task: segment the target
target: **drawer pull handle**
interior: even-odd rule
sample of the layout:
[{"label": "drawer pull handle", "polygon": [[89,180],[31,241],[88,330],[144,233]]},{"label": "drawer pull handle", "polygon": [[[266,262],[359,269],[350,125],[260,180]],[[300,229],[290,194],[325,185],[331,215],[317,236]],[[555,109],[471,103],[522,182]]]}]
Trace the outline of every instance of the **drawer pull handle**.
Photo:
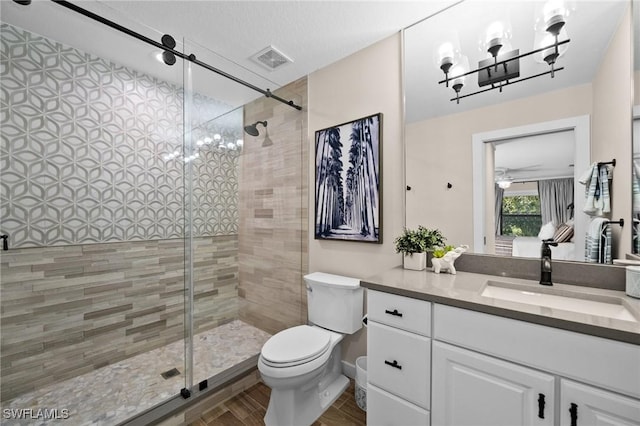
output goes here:
[{"label": "drawer pull handle", "polygon": [[545,398],[545,395],[541,393],[539,393],[538,402],[538,416],[540,419],[544,419]]},{"label": "drawer pull handle", "polygon": [[385,364],[398,369],[401,370],[402,368],[402,366],[398,364],[399,363],[395,360],[392,362],[388,362],[390,361],[384,360]]},{"label": "drawer pull handle", "polygon": [[385,310],[385,313],[388,314],[395,316],[402,317],[403,317],[403,314],[398,312],[397,308],[392,311],[388,310]]},{"label": "drawer pull handle", "polygon": [[570,413],[570,419],[571,421],[570,425],[573,426],[577,426],[577,421],[578,415],[577,404],[571,402],[569,411]]}]

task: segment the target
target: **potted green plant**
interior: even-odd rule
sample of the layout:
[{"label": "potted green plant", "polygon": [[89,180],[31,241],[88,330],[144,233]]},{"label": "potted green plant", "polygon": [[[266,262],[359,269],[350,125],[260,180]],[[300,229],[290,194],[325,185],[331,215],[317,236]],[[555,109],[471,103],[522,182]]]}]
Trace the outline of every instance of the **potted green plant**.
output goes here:
[{"label": "potted green plant", "polygon": [[436,258],[443,258],[447,252],[448,253],[450,251],[455,249],[455,247],[450,245],[448,245],[444,247],[438,247],[433,250],[433,257]]},{"label": "potted green plant", "polygon": [[426,267],[426,247],[424,238],[418,230],[413,230],[405,227],[402,234],[395,239],[394,241],[396,253],[403,253],[403,265],[405,269],[418,270],[424,270]]},{"label": "potted green plant", "polygon": [[432,251],[438,247],[443,247],[446,239],[443,235],[440,230],[436,229],[429,229],[422,226],[418,226],[417,232],[419,236],[424,242],[427,251]]},{"label": "potted green plant", "polygon": [[406,269],[418,270],[422,270],[426,268],[426,264],[427,252],[443,244],[445,239],[439,230],[434,230],[428,229],[422,226],[418,226],[416,230],[404,228],[403,233],[394,240],[396,253],[403,253],[403,264]]},{"label": "potted green plant", "polygon": [[444,246],[446,239],[442,233],[439,229],[429,229],[419,225],[417,231],[420,238],[424,241],[426,256],[426,265],[429,266],[432,255],[433,257],[433,252],[438,248]]}]

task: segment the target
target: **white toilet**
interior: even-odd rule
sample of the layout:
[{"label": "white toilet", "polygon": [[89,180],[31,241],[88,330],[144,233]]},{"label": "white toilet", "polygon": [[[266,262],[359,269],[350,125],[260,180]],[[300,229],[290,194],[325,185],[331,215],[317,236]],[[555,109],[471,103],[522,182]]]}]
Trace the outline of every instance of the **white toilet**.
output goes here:
[{"label": "white toilet", "polygon": [[349,384],[348,378],[342,374],[341,353],[341,341],[344,334],[352,334],[361,328],[363,308],[363,290],[358,279],[318,272],[304,276],[307,288],[308,310],[308,320],[313,325],[301,325],[284,330],[271,337],[262,348],[258,363],[258,368],[265,384],[271,388],[271,395],[266,415],[264,419],[266,426],[303,426],[312,424],[343,392]]}]

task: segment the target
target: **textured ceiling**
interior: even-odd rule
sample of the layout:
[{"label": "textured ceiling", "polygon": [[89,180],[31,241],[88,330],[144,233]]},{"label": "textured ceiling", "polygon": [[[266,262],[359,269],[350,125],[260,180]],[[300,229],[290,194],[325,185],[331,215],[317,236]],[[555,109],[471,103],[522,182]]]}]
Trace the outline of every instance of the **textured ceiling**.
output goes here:
[{"label": "textured ceiling", "polygon": [[[254,1],[138,1],[118,0],[104,1],[71,1],[76,4],[158,41],[163,34],[171,34],[179,43],[178,47],[188,54],[194,53],[198,59],[264,89],[275,89],[356,52],[456,2],[455,0],[441,1]],[[0,15],[4,21],[113,61],[180,84],[184,75],[179,63],[170,68],[153,60],[153,48],[139,41],[123,35],[49,1],[35,0],[29,7],[20,6],[12,1],[4,0],[0,2]],[[196,67],[194,71],[194,84],[197,88],[231,105],[241,105],[261,95]],[[274,71],[269,71],[251,61],[249,57],[270,45],[274,46],[292,59],[293,63],[285,65]]]},{"label": "textured ceiling", "polygon": [[[105,1],[104,3],[139,21],[147,23],[158,30],[184,36],[253,71],[278,84],[283,85],[323,67],[390,35],[411,24],[436,12],[454,1],[173,1]],[[269,45],[273,45],[295,61],[275,72],[265,71],[248,60],[251,56]]]}]

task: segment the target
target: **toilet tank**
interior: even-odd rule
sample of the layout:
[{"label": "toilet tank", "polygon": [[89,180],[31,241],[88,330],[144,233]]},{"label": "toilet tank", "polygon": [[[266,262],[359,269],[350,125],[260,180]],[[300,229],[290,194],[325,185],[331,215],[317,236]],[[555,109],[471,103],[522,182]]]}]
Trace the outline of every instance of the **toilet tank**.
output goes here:
[{"label": "toilet tank", "polygon": [[342,276],[319,272],[315,272],[304,276],[307,288],[308,318],[311,323],[327,329],[341,333],[352,334],[361,328],[363,311],[363,290],[358,279]]}]

